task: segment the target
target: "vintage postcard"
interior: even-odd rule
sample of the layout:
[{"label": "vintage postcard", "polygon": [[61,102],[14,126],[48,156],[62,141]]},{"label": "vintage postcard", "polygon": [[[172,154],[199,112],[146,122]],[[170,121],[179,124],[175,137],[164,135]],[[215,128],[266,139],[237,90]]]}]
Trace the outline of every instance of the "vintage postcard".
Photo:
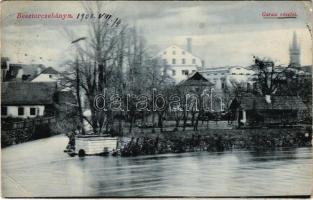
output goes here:
[{"label": "vintage postcard", "polygon": [[313,186],[312,109],[312,7],[309,1],[114,1],[3,1],[1,7],[1,197],[25,198],[36,197],[86,198],[161,197],[182,198],[188,197],[225,198],[251,197],[256,198],[310,198]]}]

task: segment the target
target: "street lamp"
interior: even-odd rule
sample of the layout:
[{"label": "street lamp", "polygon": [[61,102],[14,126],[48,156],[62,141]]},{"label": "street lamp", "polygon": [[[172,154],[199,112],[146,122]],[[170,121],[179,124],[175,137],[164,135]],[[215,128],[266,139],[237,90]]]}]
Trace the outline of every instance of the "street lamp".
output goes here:
[{"label": "street lamp", "polygon": [[[76,93],[78,104],[79,114],[80,118],[80,122],[82,126],[82,134],[85,135],[84,119],[83,118],[84,114],[82,110],[82,104],[83,100],[81,98],[80,94],[79,75],[78,56],[77,54],[76,57],[76,62],[75,66],[76,74]],[[78,46],[77,47],[78,42],[86,39],[86,37],[82,37],[72,41],[71,44],[76,44],[76,49],[78,55]]]}]

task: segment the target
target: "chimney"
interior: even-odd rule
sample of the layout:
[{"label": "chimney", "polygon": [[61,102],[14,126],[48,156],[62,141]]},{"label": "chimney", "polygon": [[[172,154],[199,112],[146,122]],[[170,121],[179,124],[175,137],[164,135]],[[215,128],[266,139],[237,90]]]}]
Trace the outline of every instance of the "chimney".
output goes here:
[{"label": "chimney", "polygon": [[192,53],[192,38],[187,38],[187,51],[190,53]]},{"label": "chimney", "polygon": [[40,69],[42,68],[38,67],[37,66],[36,75],[40,74],[42,70]]},{"label": "chimney", "polygon": [[272,103],[271,102],[271,95],[265,95],[265,99],[268,104]]}]

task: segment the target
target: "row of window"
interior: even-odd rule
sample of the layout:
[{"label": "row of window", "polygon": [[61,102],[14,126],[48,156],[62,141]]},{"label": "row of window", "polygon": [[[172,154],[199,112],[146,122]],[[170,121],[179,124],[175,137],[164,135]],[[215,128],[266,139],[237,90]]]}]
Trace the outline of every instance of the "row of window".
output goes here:
[{"label": "row of window", "polygon": [[[184,75],[188,76],[189,74],[189,70],[181,70],[182,75]],[[176,76],[176,70],[172,70],[172,76]],[[191,73],[195,72],[197,70],[192,70]]]},{"label": "row of window", "polygon": [[[184,58],[181,59],[181,64],[186,64],[186,59]],[[173,58],[171,63],[173,64],[177,64],[177,62],[175,61],[178,61],[174,58]],[[192,64],[196,64],[196,60],[194,57],[192,60]],[[164,63],[168,63],[166,59],[163,59]]]},{"label": "row of window", "polygon": [[236,74],[238,73],[232,73],[232,75],[252,75],[249,73],[245,73],[247,74],[242,73]]},{"label": "row of window", "polygon": [[[174,49],[172,52],[172,55],[176,55],[176,51]],[[184,55],[185,55],[185,51],[182,51],[181,54]],[[168,53],[165,51],[162,53],[165,55]]]},{"label": "row of window", "polygon": [[[7,107],[1,107],[1,114],[2,116],[6,116],[8,115],[8,111]],[[25,112],[25,108],[23,107],[18,107],[18,116],[23,116]],[[31,116],[35,116],[36,114],[36,108],[29,108],[29,112]]]},{"label": "row of window", "polygon": [[206,74],[210,76],[213,75],[225,75],[225,73],[219,73],[221,74],[217,73],[213,73],[215,74]]},{"label": "row of window", "polygon": [[[230,75],[252,75],[249,73],[245,73],[247,74],[241,73],[233,73]],[[216,73],[212,74],[208,74],[209,76],[214,75],[225,75],[225,73]]]}]

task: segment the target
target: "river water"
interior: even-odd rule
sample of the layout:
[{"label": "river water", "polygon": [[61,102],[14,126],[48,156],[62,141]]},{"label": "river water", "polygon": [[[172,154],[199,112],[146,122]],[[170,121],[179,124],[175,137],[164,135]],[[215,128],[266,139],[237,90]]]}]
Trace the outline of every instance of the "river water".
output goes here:
[{"label": "river water", "polygon": [[117,196],[227,196],[262,196],[291,195],[307,195],[312,192],[313,168],[313,156],[312,148],[297,148],[263,152],[233,151],[218,153],[200,152],[132,157],[128,158],[122,157],[105,157],[91,156],[83,158],[71,157],[62,152],[67,142],[67,138],[63,136],[56,136],[6,148],[2,150],[2,190],[3,196],[10,197],[63,197],[68,196],[75,197],[80,196],[89,197],[104,196],[108,197]]}]

